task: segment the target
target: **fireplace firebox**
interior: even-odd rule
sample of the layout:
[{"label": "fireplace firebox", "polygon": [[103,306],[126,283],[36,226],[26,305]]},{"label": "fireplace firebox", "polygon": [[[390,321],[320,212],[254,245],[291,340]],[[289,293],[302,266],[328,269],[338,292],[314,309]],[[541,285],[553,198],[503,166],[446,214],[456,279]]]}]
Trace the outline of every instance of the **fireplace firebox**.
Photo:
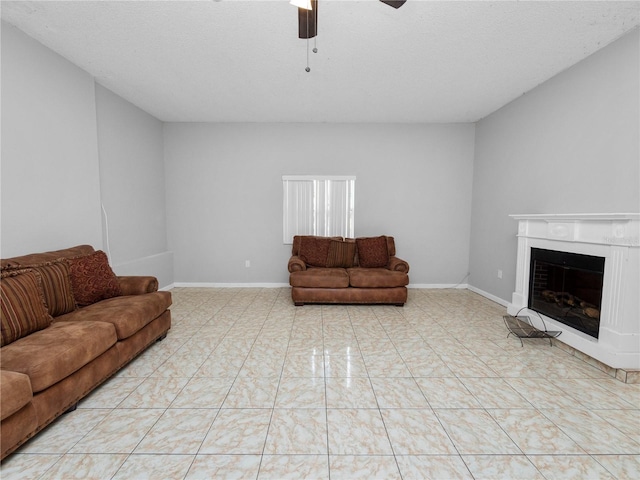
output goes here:
[{"label": "fireplace firebox", "polygon": [[528,308],[536,311],[597,339],[599,335],[600,315],[602,298],[605,258],[601,257],[531,247]]}]

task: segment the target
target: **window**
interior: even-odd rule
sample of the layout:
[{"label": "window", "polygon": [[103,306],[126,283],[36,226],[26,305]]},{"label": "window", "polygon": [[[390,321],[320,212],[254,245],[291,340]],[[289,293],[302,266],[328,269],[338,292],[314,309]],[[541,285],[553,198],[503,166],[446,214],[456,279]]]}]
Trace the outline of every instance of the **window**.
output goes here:
[{"label": "window", "polygon": [[285,244],[292,244],[294,235],[340,236],[347,237],[354,237],[354,204],[355,176],[283,176],[283,240]]}]

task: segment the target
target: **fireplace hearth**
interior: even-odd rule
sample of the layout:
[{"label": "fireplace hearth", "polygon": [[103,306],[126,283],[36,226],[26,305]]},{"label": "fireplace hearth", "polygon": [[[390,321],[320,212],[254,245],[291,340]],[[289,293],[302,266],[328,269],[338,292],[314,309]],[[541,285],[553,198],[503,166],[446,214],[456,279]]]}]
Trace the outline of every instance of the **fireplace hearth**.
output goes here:
[{"label": "fireplace hearth", "polygon": [[605,258],[537,248],[531,248],[528,308],[543,314],[596,339],[599,337],[600,317]]}]

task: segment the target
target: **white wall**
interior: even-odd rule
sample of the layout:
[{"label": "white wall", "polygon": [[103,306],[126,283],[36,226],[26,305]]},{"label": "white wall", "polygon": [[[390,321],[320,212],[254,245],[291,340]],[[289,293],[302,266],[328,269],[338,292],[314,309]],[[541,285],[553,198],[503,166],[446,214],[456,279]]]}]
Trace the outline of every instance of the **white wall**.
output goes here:
[{"label": "white wall", "polygon": [[91,76],[12,26],[2,22],[1,29],[2,136],[1,223],[1,257],[8,257],[34,252],[62,248],[85,243],[102,248],[102,232],[100,212],[100,192],[94,84]]},{"label": "white wall", "polygon": [[[517,223],[507,215],[530,213],[599,213],[640,211],[640,164],[639,31],[634,31],[536,88],[477,123],[476,134],[470,260],[471,286],[509,302],[515,287]],[[497,278],[497,269],[504,271],[502,280]]]},{"label": "white wall", "polygon": [[[356,236],[388,234],[395,237],[399,256],[411,264],[411,284],[457,284],[468,272],[469,235],[474,134],[474,125],[236,124],[167,123],[165,127],[165,150],[169,249],[174,252],[175,282],[232,283],[288,283],[287,262],[292,247],[282,244],[282,174],[321,174],[356,175]],[[251,260],[251,268],[245,268],[245,260]]]},{"label": "white wall", "polygon": [[96,88],[96,98],[101,194],[102,203],[107,214],[104,223],[105,246],[109,251],[114,271],[122,275],[155,275],[162,287],[173,284],[173,257],[167,249],[165,197],[165,181],[163,155],[163,123],[97,83]]}]

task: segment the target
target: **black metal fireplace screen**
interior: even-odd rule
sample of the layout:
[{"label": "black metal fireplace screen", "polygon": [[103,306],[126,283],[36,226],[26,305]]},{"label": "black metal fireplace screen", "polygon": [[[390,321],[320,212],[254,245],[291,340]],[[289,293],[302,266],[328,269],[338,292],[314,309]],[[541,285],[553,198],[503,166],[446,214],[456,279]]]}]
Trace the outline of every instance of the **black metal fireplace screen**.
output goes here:
[{"label": "black metal fireplace screen", "polygon": [[531,257],[529,287],[528,308],[534,310],[597,339],[599,334],[600,316],[605,259],[601,257],[542,249],[531,248]]}]

